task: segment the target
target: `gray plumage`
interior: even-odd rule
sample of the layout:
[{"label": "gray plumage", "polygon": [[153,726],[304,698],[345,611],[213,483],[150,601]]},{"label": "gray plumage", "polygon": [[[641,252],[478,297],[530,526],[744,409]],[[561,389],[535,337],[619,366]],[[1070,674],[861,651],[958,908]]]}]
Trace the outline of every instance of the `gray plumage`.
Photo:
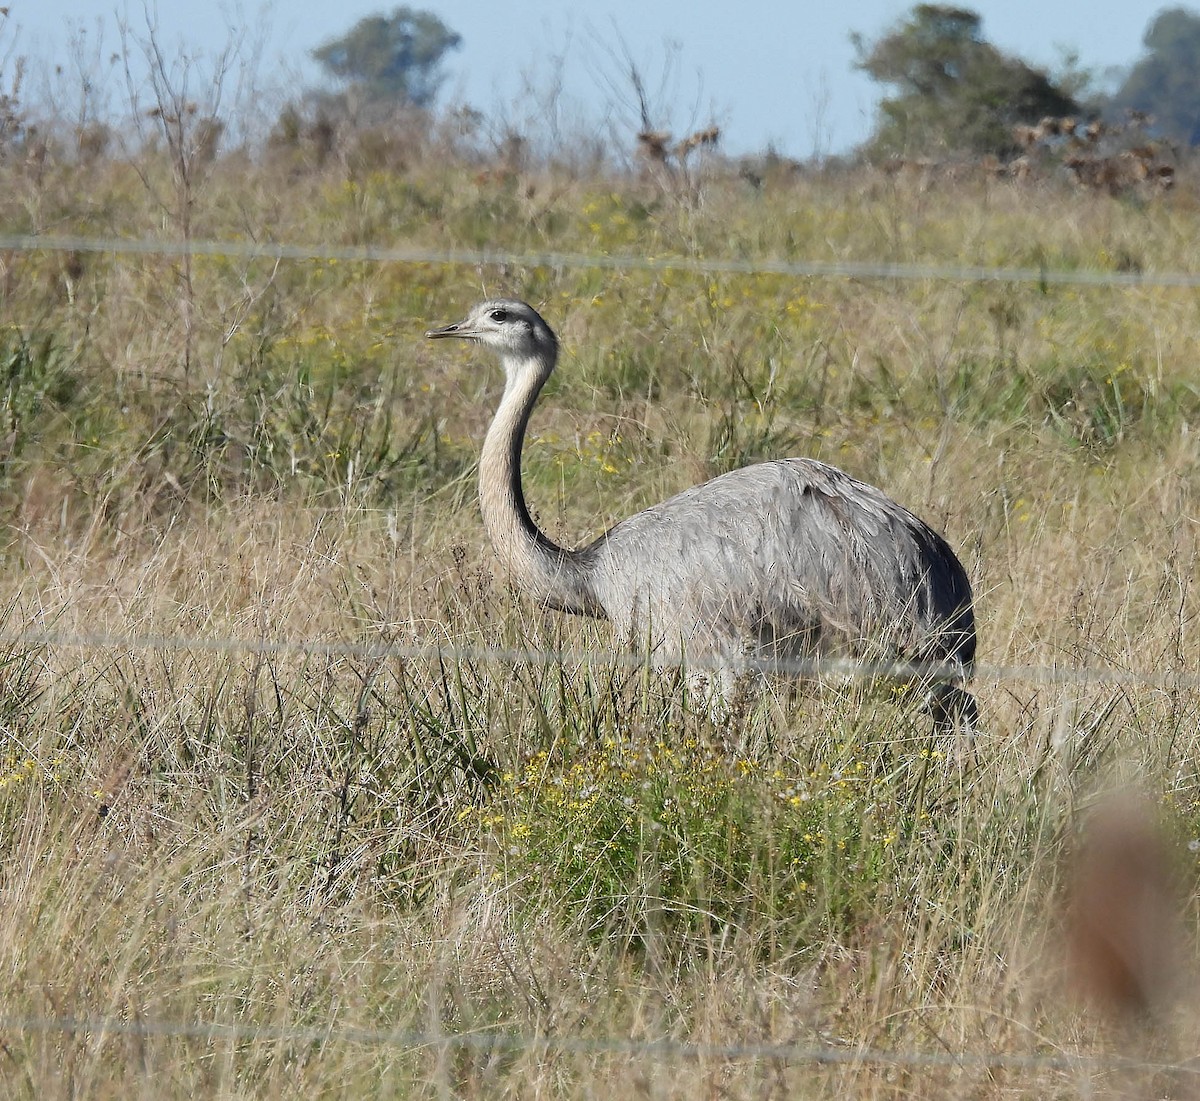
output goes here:
[{"label": "gray plumage", "polygon": [[490,540],[515,580],[545,607],[609,619],[622,642],[648,649],[661,665],[684,660],[716,669],[725,691],[748,661],[767,664],[830,656],[933,667],[929,704],[938,725],[975,721],[975,700],[958,686],[973,669],[976,641],[971,588],[964,569],[941,535],[880,491],[822,462],[799,457],[766,462],[721,475],[622,521],[586,547],[572,551],[557,546],[534,525],[526,506],[520,480],[520,455],[530,412],[557,359],[557,338],[535,309],[519,301],[495,300],[479,304],[463,322],[426,332],[429,338],[459,337],[497,350],[507,373],[505,392],[484,441],[480,463],[480,502]]}]

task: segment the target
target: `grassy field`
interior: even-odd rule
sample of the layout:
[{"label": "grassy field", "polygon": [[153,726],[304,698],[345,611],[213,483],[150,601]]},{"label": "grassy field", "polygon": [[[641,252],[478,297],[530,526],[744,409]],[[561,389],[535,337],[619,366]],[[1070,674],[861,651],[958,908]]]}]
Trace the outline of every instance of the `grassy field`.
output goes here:
[{"label": "grassy field", "polygon": [[[1132,784],[1154,808],[1183,897],[1178,974],[1194,963],[1200,798],[1200,669],[1195,644],[1200,556],[1200,306],[1195,289],[596,270],[11,250],[0,255],[0,507],[4,509],[0,686],[0,1092],[6,1097],[649,1098],[1194,1096],[1195,1078],[1119,1061],[1178,1063],[1194,1055],[1195,990],[1159,1007],[1152,1024],[1126,1022],[1076,997],[1062,951],[1065,882],[1087,809]],[[565,355],[533,418],[525,465],[530,504],[551,537],[571,545],[694,481],[761,458],[809,453],[879,485],[944,531],[975,579],[980,630],[982,729],[971,752],[933,736],[911,702],[883,689],[837,682],[778,691],[718,727],[673,681],[615,661],[605,626],[539,613],[494,573],[473,497],[476,451],[500,390],[496,366],[473,350],[425,344],[424,328],[460,317],[485,292],[529,298],[561,334]],[[1200,194],[1186,176],[1170,195],[1117,197],[981,178],[927,186],[867,170],[772,179],[755,188],[715,162],[697,189],[422,158],[402,168],[368,146],[314,168],[297,147],[216,159],[184,189],[166,154],[0,163],[3,230],[173,242],[187,239],[716,258],[1010,266],[1103,274],[1194,270]],[[590,661],[509,661],[530,650],[584,654]]]}]

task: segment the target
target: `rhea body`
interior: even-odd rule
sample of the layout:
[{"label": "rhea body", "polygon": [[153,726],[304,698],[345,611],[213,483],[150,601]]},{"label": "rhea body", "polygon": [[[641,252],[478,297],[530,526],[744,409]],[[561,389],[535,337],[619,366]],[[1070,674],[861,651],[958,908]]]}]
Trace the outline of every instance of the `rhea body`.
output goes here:
[{"label": "rhea body", "polygon": [[617,523],[592,543],[574,551],[558,546],[533,523],[521,488],[520,459],[530,412],[557,361],[558,343],[553,331],[531,306],[511,299],[478,304],[463,322],[427,331],[427,338],[463,338],[497,351],[506,373],[505,391],[484,440],[479,467],[479,494],[484,523],[492,545],[514,580],[544,607],[611,620],[619,641],[648,649],[656,664],[679,663],[712,670],[727,691],[745,665],[834,656],[932,667],[930,707],[939,723],[974,718],[975,701],[957,686],[973,669],[976,641],[971,588],[966,572],[944,539],[920,519],[876,489],[827,464],[806,457],[769,461],[728,472]]}]

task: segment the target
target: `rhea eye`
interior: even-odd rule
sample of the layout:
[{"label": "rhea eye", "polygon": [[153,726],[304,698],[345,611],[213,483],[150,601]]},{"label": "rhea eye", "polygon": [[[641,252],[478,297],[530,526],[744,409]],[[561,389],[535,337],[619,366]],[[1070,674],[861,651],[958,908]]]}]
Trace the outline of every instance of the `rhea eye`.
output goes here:
[{"label": "rhea eye", "polygon": [[492,320],[498,323],[505,323],[508,319],[508,311],[502,308],[498,308],[491,311],[489,315]]}]

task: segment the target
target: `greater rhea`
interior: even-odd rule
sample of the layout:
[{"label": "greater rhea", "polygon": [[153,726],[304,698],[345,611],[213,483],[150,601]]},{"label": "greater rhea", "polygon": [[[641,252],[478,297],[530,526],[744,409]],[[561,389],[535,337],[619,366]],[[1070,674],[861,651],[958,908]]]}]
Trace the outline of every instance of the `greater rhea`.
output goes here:
[{"label": "greater rhea", "polygon": [[479,467],[479,493],[484,523],[493,546],[514,580],[544,607],[610,620],[620,642],[648,649],[656,665],[687,663],[691,669],[715,671],[718,688],[727,697],[745,669],[791,669],[811,658],[837,657],[906,665],[929,689],[926,701],[938,727],[974,726],[976,701],[960,687],[974,666],[976,639],[971,586],[959,560],[939,533],[879,490],[815,459],[790,457],[730,471],[617,523],[591,544],[573,551],[556,545],[532,521],[522,489],[520,459],[530,412],[558,360],[558,338],[536,310],[520,300],[490,300],[477,305],[463,322],[427,331],[428,338],[461,338],[498,352],[506,374],[505,391],[484,440]]}]

